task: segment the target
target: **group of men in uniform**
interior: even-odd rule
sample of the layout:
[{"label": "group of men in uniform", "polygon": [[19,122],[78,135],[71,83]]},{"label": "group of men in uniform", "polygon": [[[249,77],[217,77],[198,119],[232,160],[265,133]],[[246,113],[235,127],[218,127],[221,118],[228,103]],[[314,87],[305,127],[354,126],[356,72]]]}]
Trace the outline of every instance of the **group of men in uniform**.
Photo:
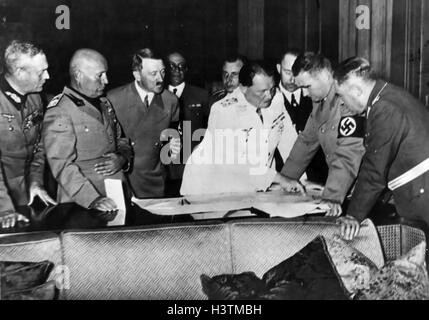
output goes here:
[{"label": "group of men in uniform", "polygon": [[[305,192],[301,177],[324,184],[322,198],[329,208],[327,215],[337,216],[344,237],[351,240],[358,232],[360,223],[368,214],[380,194],[388,187],[393,193],[396,206],[400,215],[429,222],[427,210],[429,200],[425,188],[429,167],[429,148],[424,147],[429,134],[429,113],[421,103],[403,90],[392,85],[372,78],[369,63],[362,58],[352,58],[345,61],[334,71],[329,60],[320,54],[289,51],[282,56],[277,66],[280,82],[275,84],[275,67],[262,61],[249,62],[239,56],[227,59],[223,66],[223,89],[210,97],[206,90],[190,85],[186,80],[188,66],[184,55],[176,51],[168,55],[165,66],[162,58],[149,48],[138,50],[132,58],[132,71],[135,81],[105,93],[108,67],[106,59],[97,51],[83,48],[75,52],[70,62],[70,84],[44,108],[40,94],[49,75],[47,59],[42,50],[29,43],[14,41],[5,49],[4,72],[0,79],[0,153],[2,170],[0,176],[0,221],[3,228],[13,227],[16,222],[27,219],[18,213],[18,207],[28,205],[37,196],[46,204],[73,202],[84,208],[105,213],[104,219],[111,219],[117,207],[115,202],[107,197],[103,179],[108,177],[122,180],[127,201],[133,196],[143,198],[209,193],[263,191],[278,186],[290,192]],[[50,197],[42,184],[46,158],[53,176],[58,183],[56,201]],[[351,199],[345,215],[342,206],[348,194]]]}]

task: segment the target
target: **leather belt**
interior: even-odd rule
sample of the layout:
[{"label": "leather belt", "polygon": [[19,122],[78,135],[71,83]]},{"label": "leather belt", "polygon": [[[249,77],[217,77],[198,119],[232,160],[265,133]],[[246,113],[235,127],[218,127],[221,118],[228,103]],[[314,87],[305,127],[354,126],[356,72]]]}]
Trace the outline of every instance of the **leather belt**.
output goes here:
[{"label": "leather belt", "polygon": [[392,191],[398,188],[415,179],[423,174],[428,171],[429,171],[429,158],[419,164],[398,177],[392,180],[388,183],[388,188]]}]

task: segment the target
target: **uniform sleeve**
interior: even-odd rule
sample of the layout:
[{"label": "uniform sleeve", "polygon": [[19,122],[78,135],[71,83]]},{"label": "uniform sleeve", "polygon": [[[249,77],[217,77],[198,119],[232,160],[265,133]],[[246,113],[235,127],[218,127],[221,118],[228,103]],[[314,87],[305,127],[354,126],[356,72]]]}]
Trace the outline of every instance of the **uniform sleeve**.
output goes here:
[{"label": "uniform sleeve", "polygon": [[362,164],[355,188],[347,213],[353,216],[359,221],[363,221],[366,217],[386,187],[387,181],[388,171],[390,167],[401,136],[404,134],[406,120],[401,114],[392,112],[386,108],[381,112],[377,113],[372,121],[372,131],[366,140],[367,150],[363,158]]},{"label": "uniform sleeve", "polygon": [[59,184],[73,201],[83,207],[88,208],[94,200],[101,196],[91,183],[81,172],[79,168],[74,162],[77,157],[75,147],[76,141],[76,137],[71,120],[67,115],[62,114],[57,110],[60,109],[55,107],[48,110],[45,116],[42,134],[42,140],[45,147],[47,158],[53,174]]},{"label": "uniform sleeve", "polygon": [[125,172],[129,171],[132,167],[134,155],[133,149],[130,143],[130,138],[126,137],[118,120],[116,118],[115,126],[116,124],[116,134],[117,148],[117,152],[125,158],[127,162],[125,166],[124,165],[124,170]]},{"label": "uniform sleeve", "polygon": [[313,115],[311,114],[308,120],[304,130],[299,134],[293,147],[282,169],[281,173],[287,177],[293,179],[299,179],[303,174],[309,164],[320,147],[320,145],[317,133],[317,128],[314,121]]},{"label": "uniform sleeve", "polygon": [[329,165],[329,171],[327,180],[322,195],[323,199],[338,203],[342,203],[355,180],[358,174],[362,157],[365,152],[362,138],[349,137],[345,138],[338,138],[337,147],[332,160]]},{"label": "uniform sleeve", "polygon": [[[34,183],[40,186],[44,186],[44,178],[45,158],[46,160],[45,154],[45,150],[43,144],[43,143],[39,137],[39,141],[36,145],[34,151],[34,155],[31,164],[30,168],[29,179],[30,185]],[[41,131],[39,134],[41,135]]]},{"label": "uniform sleeve", "polygon": [[[4,176],[3,177],[4,173],[2,162],[0,161],[1,170],[0,171],[0,217],[12,212],[15,212],[15,208],[12,201],[11,197],[9,195],[8,189],[6,186]],[[0,152],[0,159],[1,157],[1,150]]]}]

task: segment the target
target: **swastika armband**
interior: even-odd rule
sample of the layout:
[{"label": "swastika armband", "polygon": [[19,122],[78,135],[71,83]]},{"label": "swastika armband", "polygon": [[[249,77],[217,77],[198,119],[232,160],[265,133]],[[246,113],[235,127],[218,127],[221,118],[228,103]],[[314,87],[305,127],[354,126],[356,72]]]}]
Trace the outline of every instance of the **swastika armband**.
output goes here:
[{"label": "swastika armband", "polygon": [[361,116],[347,116],[341,118],[338,128],[338,138],[345,138],[352,137],[363,138],[365,133],[365,124],[366,118]]}]

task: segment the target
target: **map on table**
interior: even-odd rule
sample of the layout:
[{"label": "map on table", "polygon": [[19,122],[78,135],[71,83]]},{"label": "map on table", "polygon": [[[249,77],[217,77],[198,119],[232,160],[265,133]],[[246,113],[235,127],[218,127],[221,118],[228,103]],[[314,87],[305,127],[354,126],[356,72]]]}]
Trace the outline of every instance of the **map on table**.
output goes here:
[{"label": "map on table", "polygon": [[321,203],[320,195],[320,191],[308,190],[306,196],[289,193],[279,190],[275,191],[250,193],[233,193],[202,195],[197,195],[175,198],[149,199],[141,199],[133,198],[132,200],[135,204],[148,211],[154,214],[161,215],[174,215],[216,212],[226,214],[231,211],[255,209],[262,211],[268,214],[272,217],[281,217],[292,218],[308,214],[315,214],[324,212],[328,209],[327,205]]}]

